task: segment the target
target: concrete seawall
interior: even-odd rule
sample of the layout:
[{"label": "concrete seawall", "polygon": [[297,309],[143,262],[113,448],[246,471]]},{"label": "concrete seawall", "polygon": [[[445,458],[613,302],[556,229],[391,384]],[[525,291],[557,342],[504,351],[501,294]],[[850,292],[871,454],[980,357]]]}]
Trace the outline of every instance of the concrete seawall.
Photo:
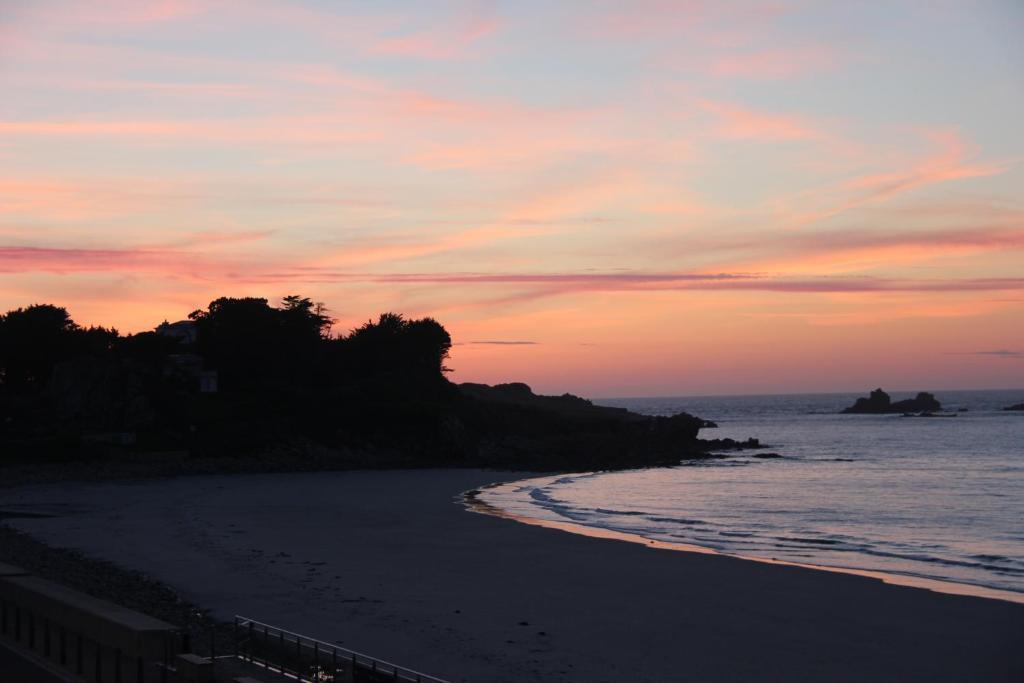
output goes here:
[{"label": "concrete seawall", "polygon": [[0,564],[0,641],[41,664],[66,673],[68,680],[144,683],[165,679],[167,666],[181,650],[180,634],[174,626],[127,608],[84,594],[61,585],[32,575],[18,567]]}]

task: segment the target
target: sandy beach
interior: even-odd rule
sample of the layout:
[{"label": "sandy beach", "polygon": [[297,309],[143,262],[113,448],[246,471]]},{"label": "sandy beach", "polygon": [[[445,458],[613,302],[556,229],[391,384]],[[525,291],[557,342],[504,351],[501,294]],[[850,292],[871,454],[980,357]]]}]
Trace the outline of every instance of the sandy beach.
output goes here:
[{"label": "sandy beach", "polygon": [[456,681],[793,681],[1018,681],[1024,679],[1024,605],[889,585],[868,578],[698,554],[648,548],[638,544],[582,536],[466,511],[460,500],[464,490],[525,475],[472,470],[401,471],[204,476],[131,482],[40,485],[0,491],[0,509],[53,514],[49,517],[9,519],[7,523],[51,545],[74,548],[164,581],[186,598],[225,619],[242,614]]}]

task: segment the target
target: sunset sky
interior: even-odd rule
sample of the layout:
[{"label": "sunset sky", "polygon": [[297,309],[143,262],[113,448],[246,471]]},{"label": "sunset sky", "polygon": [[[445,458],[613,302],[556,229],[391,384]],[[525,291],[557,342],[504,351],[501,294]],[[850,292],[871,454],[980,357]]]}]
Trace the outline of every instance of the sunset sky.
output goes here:
[{"label": "sunset sky", "polygon": [[215,297],[307,295],[328,305],[342,332],[385,310],[437,317],[456,340],[450,364],[458,381],[526,381],[540,391],[598,396],[848,390],[1024,387],[1024,2],[462,2],[64,2],[0,0],[0,311],[41,301],[66,305],[76,321],[134,332],[183,317]]}]

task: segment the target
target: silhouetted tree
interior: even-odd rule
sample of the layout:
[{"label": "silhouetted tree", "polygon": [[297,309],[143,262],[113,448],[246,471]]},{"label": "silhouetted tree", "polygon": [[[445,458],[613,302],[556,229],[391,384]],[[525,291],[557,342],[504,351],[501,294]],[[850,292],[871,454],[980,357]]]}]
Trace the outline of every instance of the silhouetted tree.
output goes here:
[{"label": "silhouetted tree", "polygon": [[448,370],[443,364],[448,358],[452,343],[450,335],[442,325],[431,317],[409,321],[406,326],[408,361],[412,366],[426,374],[435,374],[439,376]]},{"label": "silhouetted tree", "polygon": [[219,370],[224,388],[253,388],[272,385],[279,388],[304,386],[315,371],[322,345],[333,322],[322,305],[300,296],[292,295],[284,298],[282,308],[271,307],[265,298],[221,298],[211,302],[206,310],[197,310],[189,316],[197,324],[197,350],[211,368]]},{"label": "silhouetted tree", "polygon": [[284,325],[289,334],[298,337],[306,337],[312,340],[329,338],[334,320],[327,315],[327,310],[323,303],[315,302],[307,298],[296,295],[290,295],[283,298],[282,302],[281,317]]},{"label": "silhouetted tree", "polygon": [[38,304],[12,310],[0,317],[0,379],[6,388],[13,390],[40,389],[45,385],[58,362],[85,355],[103,355],[109,352],[118,335],[116,330],[99,327],[81,328],[73,321],[65,308],[46,304]]},{"label": "silhouetted tree", "polygon": [[222,385],[228,388],[247,387],[261,383],[276,360],[279,322],[277,314],[265,298],[219,298],[209,304],[207,310],[195,310],[189,317],[196,322],[197,330],[197,349],[208,365],[220,372]]},{"label": "silhouetted tree", "polygon": [[178,339],[152,331],[148,331],[129,335],[119,338],[114,345],[115,352],[118,357],[136,360],[149,364],[156,364],[161,362],[170,355],[182,352],[181,343]]},{"label": "silhouetted tree", "polygon": [[407,320],[400,314],[388,312],[379,316],[377,322],[370,321],[352,331],[345,341],[354,373],[361,376],[389,374],[411,375],[418,379],[440,379],[451,345],[450,336],[444,328],[433,319]]}]

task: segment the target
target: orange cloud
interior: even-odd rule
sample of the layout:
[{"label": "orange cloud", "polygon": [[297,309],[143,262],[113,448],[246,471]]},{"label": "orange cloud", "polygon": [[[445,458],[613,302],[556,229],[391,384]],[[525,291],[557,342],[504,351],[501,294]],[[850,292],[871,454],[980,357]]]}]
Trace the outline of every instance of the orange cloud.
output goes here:
[{"label": "orange cloud", "polygon": [[[861,293],[842,293],[832,300],[828,308],[801,312],[756,312],[746,314],[751,317],[777,319],[784,318],[799,319],[815,326],[850,326],[889,323],[900,320],[984,317],[1013,306],[1012,302],[972,297],[968,299],[935,301],[931,291],[919,292],[895,291],[882,296],[872,293],[869,299]],[[957,292],[946,292],[952,296]]]}]

